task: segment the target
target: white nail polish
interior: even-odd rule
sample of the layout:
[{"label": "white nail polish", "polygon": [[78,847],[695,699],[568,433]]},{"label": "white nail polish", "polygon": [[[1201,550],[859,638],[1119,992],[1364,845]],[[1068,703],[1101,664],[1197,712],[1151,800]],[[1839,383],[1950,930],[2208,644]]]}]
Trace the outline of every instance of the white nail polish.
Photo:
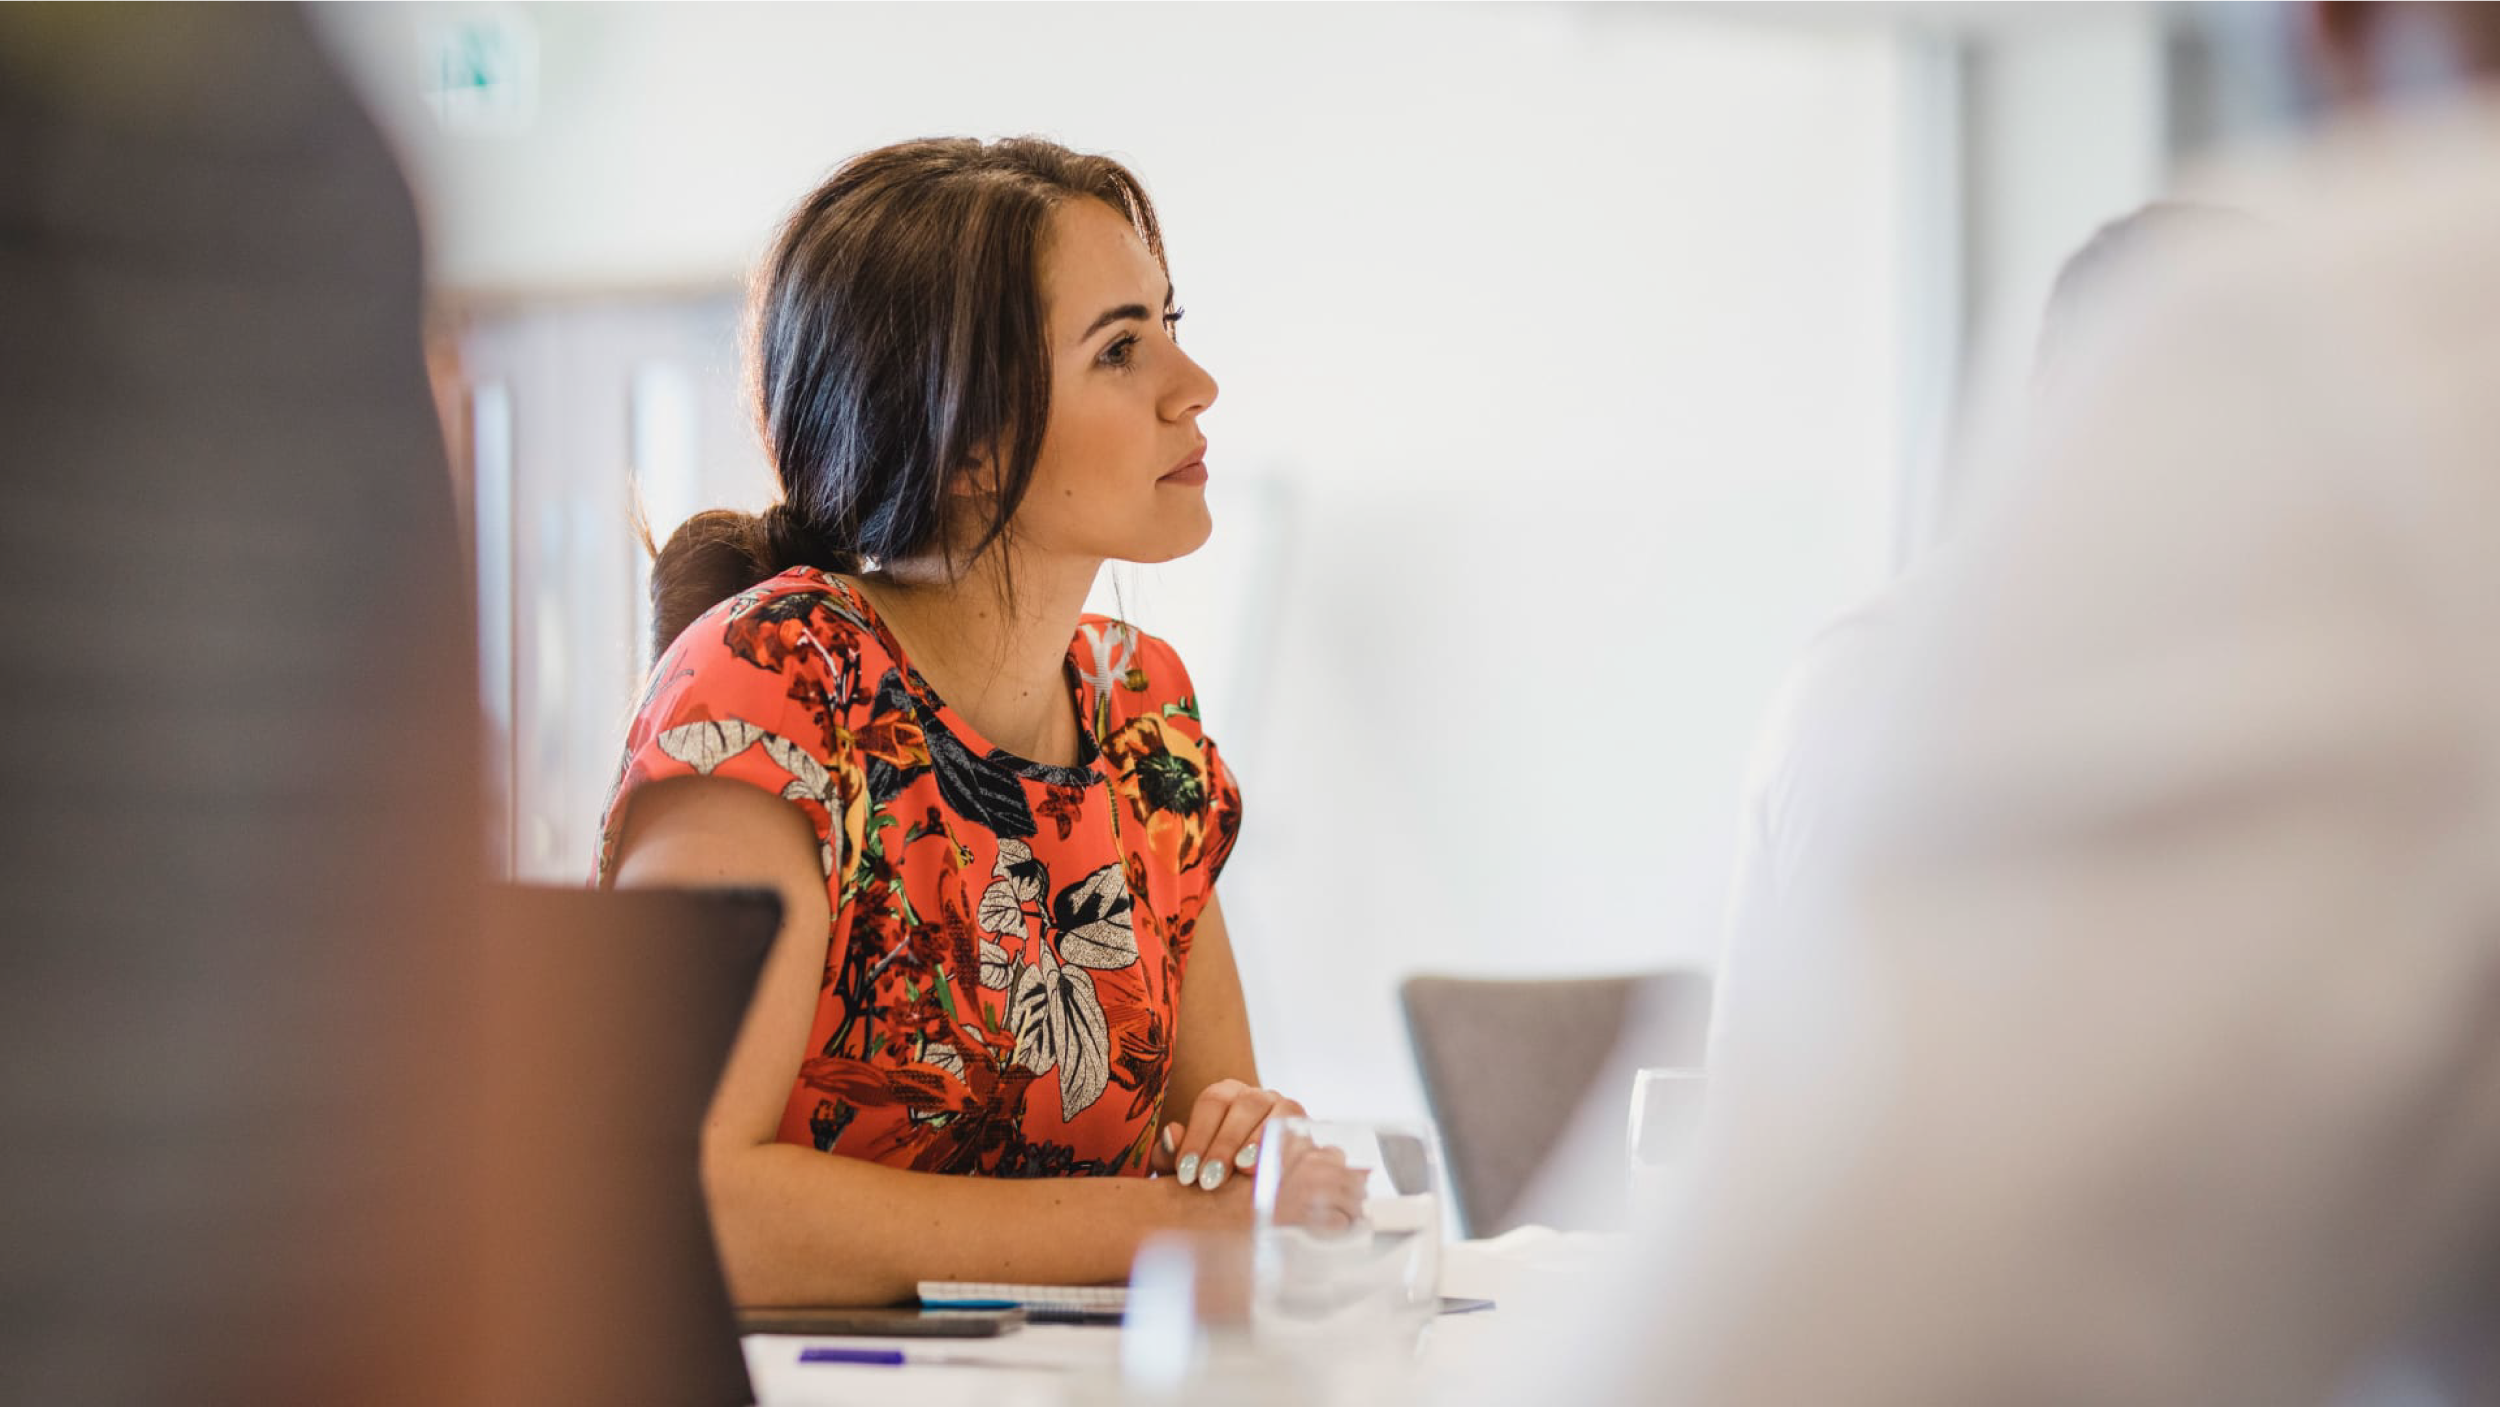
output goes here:
[{"label": "white nail polish", "polygon": [[1229,1170],[1228,1165],[1218,1159],[1206,1163],[1199,1175],[1199,1185],[1203,1190],[1211,1192],[1217,1189],[1224,1181]]},{"label": "white nail polish", "polygon": [[1200,1155],[1192,1153],[1182,1156],[1178,1161],[1176,1171],[1178,1179],[1185,1185],[1196,1180],[1200,1163]]},{"label": "white nail polish", "polygon": [[1253,1171],[1257,1165],[1259,1157],[1259,1146],[1256,1142],[1244,1146],[1237,1154],[1234,1160],[1236,1167],[1242,1172],[1247,1173]]},{"label": "white nail polish", "polygon": [[1177,1126],[1167,1124],[1163,1129],[1160,1140],[1162,1149],[1167,1155],[1173,1152],[1177,1145]]}]

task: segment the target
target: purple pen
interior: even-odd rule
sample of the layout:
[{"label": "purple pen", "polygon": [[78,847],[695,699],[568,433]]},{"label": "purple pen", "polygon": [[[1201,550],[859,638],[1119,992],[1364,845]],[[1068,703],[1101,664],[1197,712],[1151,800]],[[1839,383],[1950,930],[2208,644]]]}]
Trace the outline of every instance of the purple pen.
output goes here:
[{"label": "purple pen", "polygon": [[1036,1372],[1065,1371],[1070,1365],[1062,1362],[992,1359],[984,1356],[923,1352],[886,1348],[812,1346],[800,1350],[799,1363],[840,1364],[897,1367],[915,1365]]},{"label": "purple pen", "polygon": [[803,1363],[838,1363],[892,1366],[904,1366],[907,1361],[904,1351],[897,1349],[814,1346],[802,1349],[798,1360]]}]

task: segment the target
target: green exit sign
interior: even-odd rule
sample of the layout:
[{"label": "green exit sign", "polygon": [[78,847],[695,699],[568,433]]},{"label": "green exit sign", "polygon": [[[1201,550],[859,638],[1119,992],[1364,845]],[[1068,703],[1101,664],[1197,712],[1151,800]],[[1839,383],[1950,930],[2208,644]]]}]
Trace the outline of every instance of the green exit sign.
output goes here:
[{"label": "green exit sign", "polygon": [[539,48],[535,26],[522,10],[498,7],[473,10],[431,24],[419,51],[424,65],[422,96],[444,131],[480,135],[509,135],[526,129],[534,120],[537,104]]}]

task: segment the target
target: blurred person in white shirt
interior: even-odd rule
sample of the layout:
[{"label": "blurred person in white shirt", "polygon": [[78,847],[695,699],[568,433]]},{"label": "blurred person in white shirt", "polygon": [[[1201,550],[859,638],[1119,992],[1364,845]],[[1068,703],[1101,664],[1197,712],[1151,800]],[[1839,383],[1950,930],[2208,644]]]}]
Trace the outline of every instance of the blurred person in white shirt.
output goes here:
[{"label": "blurred person in white shirt", "polygon": [[[1781,899],[1780,925],[1813,934],[1833,960],[1782,974],[1826,1021],[1809,1147],[1725,1126],[1683,1220],[1655,1231],[1592,1323],[1580,1370],[1575,1399],[1710,1404],[2269,1404],[2326,1402],[2356,1387],[2382,1401],[2472,1402],[2500,1396],[2500,826],[2500,95],[2500,9],[2401,3],[2276,9],[2341,120],[2262,182],[2266,237],[2169,268],[2073,352],[2074,376],[1998,453],[2011,498],[1926,564],[1886,627],[1891,680],[1870,698],[1866,765],[1828,798],[1826,855]],[[2396,1381],[2367,1375],[2392,1358],[2415,1366]]]},{"label": "blurred person in white shirt", "polygon": [[[1816,1021],[1808,988],[1786,974],[1831,960],[1813,933],[1783,920],[1782,899],[1828,865],[1827,850],[1850,839],[1834,829],[1833,803],[1860,782],[1877,755],[1885,720],[1871,702],[1889,696],[1903,652],[1899,617],[1918,596],[1916,567],[1908,580],[1890,584],[1824,626],[1801,653],[1774,697],[1748,767],[1726,931],[1715,973],[1708,1060],[1722,1109],[1738,1097],[1739,1085],[1775,1079],[1776,1065],[1796,1054],[1811,1061]],[[2030,379],[2032,400],[2044,401],[2075,376],[2074,350],[2094,339],[2111,310],[2127,307],[2129,286],[2171,258],[2217,254],[2235,238],[2255,238],[2259,222],[2227,207],[2163,199],[2104,223],[2062,264],[2048,296]],[[1777,1102],[1776,1087],[1763,1090],[1762,1101]]]}]

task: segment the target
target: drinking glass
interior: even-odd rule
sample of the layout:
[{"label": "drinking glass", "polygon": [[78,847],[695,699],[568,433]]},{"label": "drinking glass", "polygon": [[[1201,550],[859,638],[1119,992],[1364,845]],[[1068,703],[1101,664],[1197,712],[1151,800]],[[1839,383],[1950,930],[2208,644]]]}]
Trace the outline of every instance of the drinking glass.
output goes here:
[{"label": "drinking glass", "polygon": [[1635,1072],[1627,1129],[1628,1195],[1636,1219],[1654,1219],[1671,1203],[1688,1172],[1691,1152],[1700,1133],[1707,1085],[1704,1070],[1691,1067],[1645,1067]]},{"label": "drinking glass", "polygon": [[1271,1118],[1262,1140],[1256,1177],[1254,1319],[1261,1346],[1349,1371],[1385,1360],[1410,1359],[1421,1330],[1437,1311],[1441,1240],[1441,1181],[1436,1141],[1430,1125]]},{"label": "drinking glass", "polygon": [[1248,1233],[1164,1232],[1147,1239],[1132,1264],[1119,1347],[1118,1395],[1091,1393],[1090,1400],[1119,1402],[1124,1407],[1225,1407],[1229,1404],[1264,1404],[1278,1399],[1252,1341],[1252,1242]]}]

